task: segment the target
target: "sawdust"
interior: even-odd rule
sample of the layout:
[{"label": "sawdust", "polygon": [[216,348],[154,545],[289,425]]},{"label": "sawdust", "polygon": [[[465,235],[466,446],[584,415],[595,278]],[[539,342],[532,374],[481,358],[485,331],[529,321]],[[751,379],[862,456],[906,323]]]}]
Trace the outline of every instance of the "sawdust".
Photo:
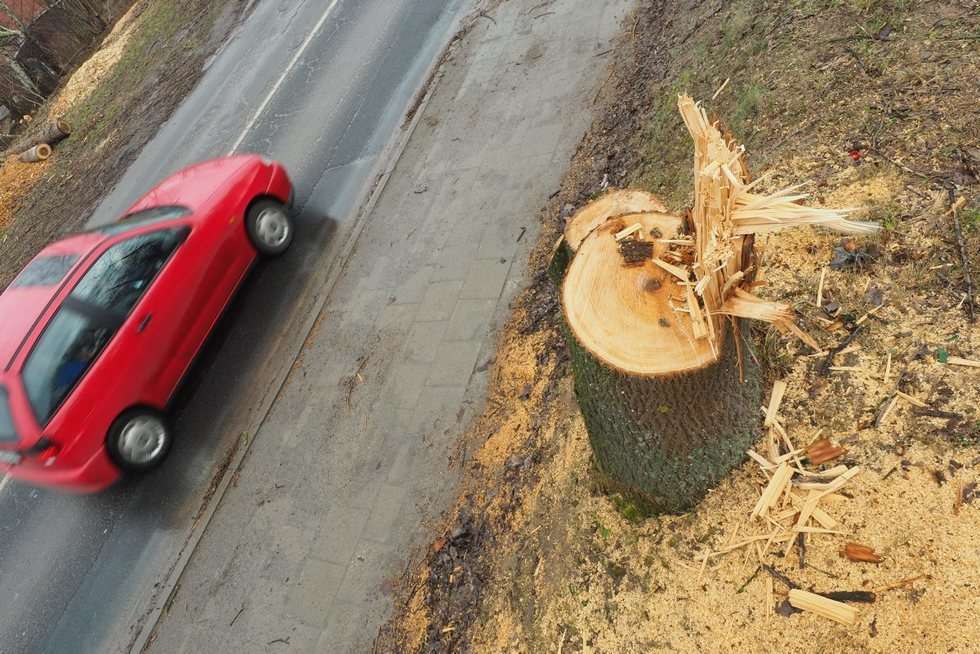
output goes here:
[{"label": "sawdust", "polygon": [[50,115],[62,115],[73,106],[84,101],[106,77],[123,56],[126,47],[135,31],[134,27],[138,24],[136,20],[143,12],[146,6],[142,3],[136,3],[117,21],[98,49],[74,71],[54,97],[48,101]]},{"label": "sawdust", "polygon": [[51,160],[35,163],[22,163],[12,156],[0,165],[0,234],[10,222],[20,207],[22,199],[38,182],[42,180]]}]

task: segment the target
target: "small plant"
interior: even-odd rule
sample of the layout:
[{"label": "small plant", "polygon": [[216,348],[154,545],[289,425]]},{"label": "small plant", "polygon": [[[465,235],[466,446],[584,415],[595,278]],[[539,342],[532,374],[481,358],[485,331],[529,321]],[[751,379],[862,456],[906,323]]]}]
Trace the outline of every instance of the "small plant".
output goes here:
[{"label": "small plant", "polygon": [[898,227],[901,217],[901,212],[899,207],[895,204],[876,205],[869,213],[869,219],[880,224],[885,231],[893,231]]},{"label": "small plant", "polygon": [[732,128],[738,134],[744,133],[744,126],[745,122],[752,119],[758,114],[765,92],[765,88],[759,85],[753,84],[746,85],[738,96],[732,121]]},{"label": "small plant", "polygon": [[980,207],[976,207],[965,211],[960,214],[959,217],[961,224],[965,230],[972,232],[980,231]]},{"label": "small plant", "polygon": [[616,510],[624,519],[633,524],[639,524],[646,516],[645,512],[635,503],[619,494],[615,494],[610,498]]}]

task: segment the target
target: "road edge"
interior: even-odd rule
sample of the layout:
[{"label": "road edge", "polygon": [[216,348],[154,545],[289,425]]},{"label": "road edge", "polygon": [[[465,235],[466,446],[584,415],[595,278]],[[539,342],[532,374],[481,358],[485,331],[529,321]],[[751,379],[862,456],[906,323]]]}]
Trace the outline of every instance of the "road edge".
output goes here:
[{"label": "road edge", "polygon": [[357,208],[352,228],[335,259],[308,282],[303,294],[313,293],[315,298],[313,305],[301,323],[296,346],[287,347],[287,364],[279,367],[270,386],[273,391],[264,395],[255,420],[247,431],[232,444],[228,462],[223,468],[214,491],[196,520],[176,562],[158,586],[157,597],[162,599],[144,618],[129,646],[128,652],[142,654],[152,647],[162,618],[169,608],[185,571],[225,494],[239,470],[251,446],[281,394],[324,309],[333,289],[346,269],[365,225],[387,184],[438,86],[439,75],[452,49],[472,27],[479,15],[477,8],[466,12],[465,8],[454,20],[448,32],[450,36],[426,71],[422,83],[405,110],[403,122],[380,154],[371,176],[375,180],[366,187],[356,203]]}]

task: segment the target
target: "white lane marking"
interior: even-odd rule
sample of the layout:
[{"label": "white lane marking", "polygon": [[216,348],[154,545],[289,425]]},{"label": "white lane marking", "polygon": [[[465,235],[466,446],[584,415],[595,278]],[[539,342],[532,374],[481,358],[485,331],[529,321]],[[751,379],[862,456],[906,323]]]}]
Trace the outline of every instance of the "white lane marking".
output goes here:
[{"label": "white lane marking", "polygon": [[284,82],[319,32],[340,0],[332,0],[327,8],[275,83],[247,124],[229,151],[228,155],[234,155],[249,133],[254,127]]},{"label": "white lane marking", "polygon": [[4,475],[2,479],[0,479],[0,492],[1,494],[11,479],[9,475]]}]

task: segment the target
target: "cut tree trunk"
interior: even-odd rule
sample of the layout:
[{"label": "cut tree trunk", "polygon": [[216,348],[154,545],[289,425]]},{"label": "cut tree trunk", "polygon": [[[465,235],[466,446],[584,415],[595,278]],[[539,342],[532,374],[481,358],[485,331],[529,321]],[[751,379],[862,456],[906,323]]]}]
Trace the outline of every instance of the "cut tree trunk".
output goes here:
[{"label": "cut tree trunk", "polygon": [[593,229],[610,218],[632,213],[649,212],[668,212],[659,198],[648,192],[632,189],[611,189],[572,215],[565,226],[563,236],[555,246],[548,272],[555,285],[560,285],[572,257],[582,241]]},{"label": "cut tree trunk", "polygon": [[[641,213],[608,219],[584,237],[564,279],[562,297],[577,399],[587,427],[598,470],[609,490],[623,493],[652,511],[680,512],[691,508],[738,463],[756,438],[762,397],[758,366],[747,352],[750,347],[740,320],[718,320],[718,339],[695,338],[687,295],[692,291],[656,260],[662,261],[669,245],[656,240],[677,238],[682,224],[681,218],[658,213]],[[616,234],[638,223],[640,232],[617,242]],[[636,264],[629,248],[641,248],[646,255]]]},{"label": "cut tree trunk", "polygon": [[46,144],[38,144],[23,152],[18,157],[21,162],[28,163],[33,163],[43,161],[50,157],[53,148]]},{"label": "cut tree trunk", "polygon": [[16,142],[10,149],[11,154],[20,154],[38,145],[42,144],[53,146],[68,137],[71,133],[71,127],[66,121],[60,118],[56,118],[44,125],[37,134],[31,135]]},{"label": "cut tree trunk", "polygon": [[849,220],[843,212],[801,205],[805,196],[791,189],[761,194],[749,180],[742,147],[725,138],[701,106],[687,96],[679,96],[678,107],[694,142],[694,203],[684,218],[648,211],[611,217],[635,196],[606,196],[578,213],[568,225],[563,239],[569,251],[561,294],[576,391],[599,470],[609,489],[623,492],[653,510],[677,512],[691,508],[741,460],[756,437],[762,399],[758,365],[748,339],[744,319],[762,320],[798,337],[816,351],[822,348],[798,324],[791,306],[762,299],[750,293],[759,263],[754,246],[754,235],[801,225],[818,225],[857,234],[874,232],[876,225]]}]

